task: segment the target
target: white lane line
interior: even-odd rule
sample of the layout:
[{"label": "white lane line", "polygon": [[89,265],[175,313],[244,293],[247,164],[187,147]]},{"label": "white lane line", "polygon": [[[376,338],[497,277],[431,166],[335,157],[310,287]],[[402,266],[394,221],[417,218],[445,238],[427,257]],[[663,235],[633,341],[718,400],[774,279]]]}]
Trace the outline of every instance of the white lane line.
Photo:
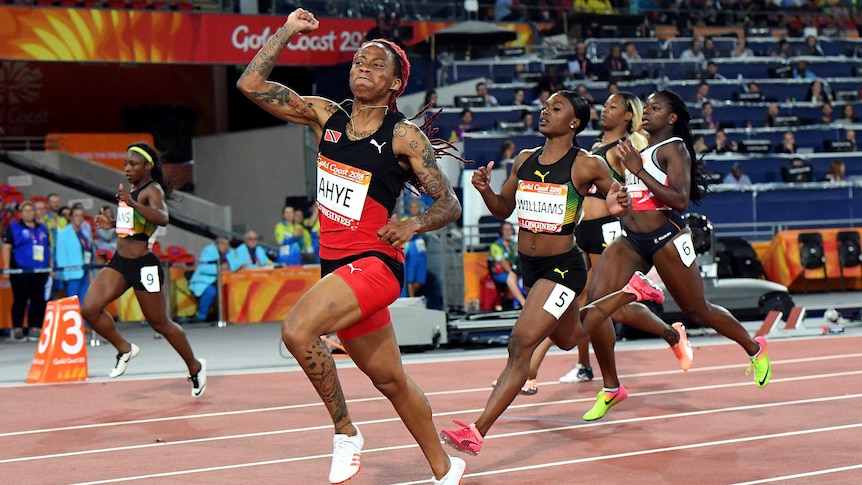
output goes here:
[{"label": "white lane line", "polygon": [[[175,421],[229,416],[310,408],[323,406],[322,402],[317,402],[220,412],[171,416],[133,420],[86,424],[60,427],[34,429],[0,433],[0,439],[10,437],[57,432]],[[630,396],[640,395],[645,396],[713,389],[729,388],[752,385],[749,381],[724,384],[653,391],[646,391],[638,393],[630,393]],[[862,353],[856,353],[777,361],[772,362],[773,366],[798,363],[820,362],[824,360],[831,360],[862,357]],[[862,373],[862,371],[850,371],[840,373],[822,374],[789,378],[773,378],[769,384],[814,379],[849,376]],[[424,393],[427,397],[444,396],[476,392],[489,393],[489,386],[464,389],[429,392]],[[513,404],[507,409],[513,409],[562,403],[592,402],[595,397],[560,401],[547,401],[521,405]],[[620,375],[620,379],[631,379],[640,377],[682,374],[680,370],[669,370]],[[734,364],[690,369],[688,373],[730,369],[747,367],[749,364]],[[380,396],[347,400],[347,404],[384,401],[386,397]],[[482,411],[481,408],[443,413],[435,413],[435,416],[444,416],[462,413]],[[550,381],[537,384],[544,387],[556,385],[567,386],[572,384]]]}]

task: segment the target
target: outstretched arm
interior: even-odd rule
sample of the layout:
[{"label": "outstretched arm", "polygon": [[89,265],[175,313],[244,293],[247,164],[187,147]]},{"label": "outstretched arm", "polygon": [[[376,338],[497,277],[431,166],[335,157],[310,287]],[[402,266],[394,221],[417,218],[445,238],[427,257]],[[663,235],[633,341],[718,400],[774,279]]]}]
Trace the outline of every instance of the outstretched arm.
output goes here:
[{"label": "outstretched arm", "polygon": [[280,55],[291,40],[298,35],[312,32],[319,27],[319,23],[309,11],[302,9],[298,9],[291,13],[283,26],[271,36],[251,61],[237,83],[238,89],[259,106],[280,119],[300,124],[311,126],[319,137],[322,128],[333,111],[333,103],[325,98],[311,96],[303,97],[284,85],[268,80],[271,73]]}]

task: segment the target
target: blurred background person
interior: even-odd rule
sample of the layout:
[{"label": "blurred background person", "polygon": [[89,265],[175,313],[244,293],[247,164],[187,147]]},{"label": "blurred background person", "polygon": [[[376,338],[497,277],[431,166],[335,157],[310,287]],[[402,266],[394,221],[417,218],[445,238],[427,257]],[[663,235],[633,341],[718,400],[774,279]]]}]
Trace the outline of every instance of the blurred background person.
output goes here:
[{"label": "blurred background person", "polygon": [[[208,316],[213,305],[216,301],[218,294],[217,282],[219,272],[232,271],[239,268],[231,264],[236,265],[236,259],[231,257],[230,240],[224,236],[218,236],[214,242],[203,248],[198,259],[198,263],[189,281],[189,291],[198,298],[198,307],[195,318],[196,323],[209,321]],[[217,314],[217,318],[222,317]]]},{"label": "blurred background person", "polygon": [[242,269],[258,268],[272,264],[264,249],[258,245],[259,239],[258,233],[252,230],[248,230],[244,236],[244,242],[235,249],[232,254],[233,260],[231,267]]},{"label": "blurred background person", "polygon": [[844,161],[839,160],[832,161],[825,177],[826,181],[837,182],[841,182],[846,181],[846,166]]},{"label": "blurred background person", "polygon": [[725,177],[723,181],[724,184],[737,185],[751,185],[752,183],[749,176],[745,174],[742,165],[739,163],[734,163],[729,173]]},{"label": "blurred background person", "polygon": [[[23,202],[19,207],[20,219],[13,222],[7,227],[2,237],[3,269],[43,270],[51,267],[53,263],[49,243],[49,233],[47,227],[36,220],[36,212],[33,202]],[[11,342],[38,341],[41,331],[46,304],[46,285],[50,274],[46,272],[3,275],[10,280],[13,294],[11,313],[13,328]],[[27,329],[24,328],[25,313],[27,318]]]},{"label": "blurred background person", "polygon": [[[427,258],[425,238],[422,234],[414,233],[410,241],[404,245],[404,257],[405,285],[401,296],[414,297],[419,296],[423,291],[427,278]],[[417,197],[408,201],[408,214],[403,217],[402,220],[420,216],[424,211],[424,207],[422,203]]]},{"label": "blurred background person", "polygon": [[58,232],[56,248],[56,278],[64,283],[66,297],[77,296],[82,303],[91,279],[91,265],[94,259],[94,243],[91,232],[86,230],[83,225],[85,213],[83,207],[74,207],[71,211],[71,218],[68,224]]}]

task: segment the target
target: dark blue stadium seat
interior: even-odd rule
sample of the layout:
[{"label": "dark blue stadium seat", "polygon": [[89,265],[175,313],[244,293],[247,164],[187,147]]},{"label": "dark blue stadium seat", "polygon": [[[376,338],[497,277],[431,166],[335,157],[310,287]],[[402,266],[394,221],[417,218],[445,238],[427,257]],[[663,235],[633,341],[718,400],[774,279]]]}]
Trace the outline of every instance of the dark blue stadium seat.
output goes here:
[{"label": "dark blue stadium seat", "polygon": [[[781,168],[788,165],[793,155],[769,154],[771,155],[745,157],[738,155],[721,155],[709,154],[704,157],[703,161],[710,172],[718,172],[725,176],[729,172],[734,163],[741,163],[746,174],[750,177],[753,183],[769,183],[782,182],[781,175]],[[832,161],[836,159],[844,160],[847,166],[862,166],[862,152],[846,152],[844,153],[819,153],[798,155],[812,165],[815,177],[819,179],[823,179]],[[727,215],[733,217],[732,212]]]}]

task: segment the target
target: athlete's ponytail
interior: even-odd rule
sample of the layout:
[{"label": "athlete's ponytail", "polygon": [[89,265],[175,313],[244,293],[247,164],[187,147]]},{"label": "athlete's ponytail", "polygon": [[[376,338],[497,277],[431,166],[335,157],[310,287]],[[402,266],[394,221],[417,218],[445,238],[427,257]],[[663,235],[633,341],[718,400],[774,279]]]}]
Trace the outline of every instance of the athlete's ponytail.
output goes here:
[{"label": "athlete's ponytail", "polygon": [[691,186],[690,187],[689,199],[693,202],[698,203],[707,192],[707,184],[703,172],[699,167],[698,162],[698,158],[693,145],[693,138],[689,124],[691,119],[691,115],[687,108],[684,100],[677,94],[668,90],[661,90],[656,93],[666,98],[671,107],[671,111],[677,115],[677,120],[673,125],[673,134],[681,138],[684,142],[686,148],[689,153],[691,162],[690,175]]}]

